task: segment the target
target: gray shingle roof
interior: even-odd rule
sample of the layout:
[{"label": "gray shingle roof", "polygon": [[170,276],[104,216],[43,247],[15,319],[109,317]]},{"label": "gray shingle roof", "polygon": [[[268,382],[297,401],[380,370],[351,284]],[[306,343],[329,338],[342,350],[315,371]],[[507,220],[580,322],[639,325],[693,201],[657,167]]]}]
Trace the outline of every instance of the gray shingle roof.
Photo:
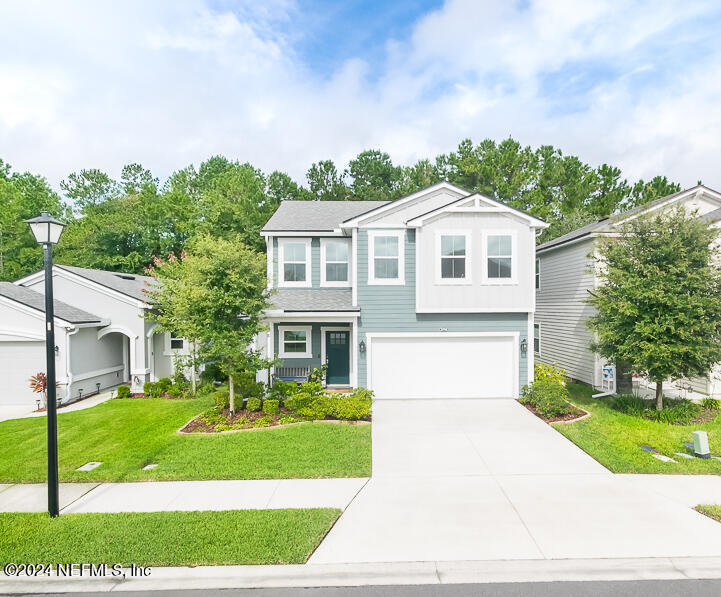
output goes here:
[{"label": "gray shingle roof", "polygon": [[284,201],[263,228],[262,232],[305,231],[313,232],[332,231],[338,228],[342,222],[387,204],[391,202],[385,201]]},{"label": "gray shingle roof", "polygon": [[306,312],[325,311],[329,312],[340,311],[359,311],[358,307],[352,307],[352,291],[343,289],[280,289],[273,294],[270,299],[274,309],[295,312]]},{"label": "gray shingle roof", "polygon": [[602,220],[588,224],[582,227],[539,245],[535,250],[539,251],[561,245],[587,235],[594,231],[604,227],[610,219],[606,218]]},{"label": "gray shingle roof", "polygon": [[[31,308],[44,313],[45,311],[45,298],[43,294],[27,288],[16,285],[10,282],[0,282],[0,295]],[[101,319],[96,316],[57,300],[54,300],[54,312],[56,317],[73,324],[90,323],[100,323]]]},{"label": "gray shingle roof", "polygon": [[154,278],[142,275],[83,268],[73,266],[61,265],[56,265],[56,267],[66,270],[84,278],[138,300],[145,302],[147,297],[142,291],[150,284],[154,284]]}]

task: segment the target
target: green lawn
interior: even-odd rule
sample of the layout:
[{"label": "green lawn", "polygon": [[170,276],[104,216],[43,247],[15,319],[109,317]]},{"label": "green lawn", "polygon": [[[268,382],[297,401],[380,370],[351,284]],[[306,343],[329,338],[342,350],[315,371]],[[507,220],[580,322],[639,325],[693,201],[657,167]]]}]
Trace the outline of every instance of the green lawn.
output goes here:
[{"label": "green lawn", "polygon": [[[258,430],[213,436],[179,435],[175,432],[195,415],[212,406],[209,398],[188,400],[146,399],[115,399],[89,409],[58,415],[60,481],[111,481],[357,477],[371,476],[371,425],[309,423],[283,428]],[[2,451],[0,462],[0,482],[42,482],[46,480],[46,418],[27,418],[0,422],[0,444]],[[101,466],[88,473],[74,470],[90,461],[104,462]],[[142,467],[151,463],[158,464],[157,468],[143,472]]]},{"label": "green lawn", "polygon": [[696,510],[707,516],[714,519],[719,522],[721,522],[721,505],[700,505],[696,507]]},{"label": "green lawn", "polygon": [[52,520],[46,513],[0,513],[0,563],[95,563],[154,566],[304,563],[326,534],[340,514],[338,509],[289,509],[285,510],[252,510],[94,514],[66,514]]},{"label": "green lawn", "polygon": [[[556,429],[605,466],[615,473],[717,474],[721,474],[721,461],[710,459],[706,460],[695,458],[691,460],[676,456],[675,452],[693,453],[683,446],[683,442],[692,442],[692,432],[698,430],[707,431],[712,454],[721,455],[721,415],[711,422],[688,425],[671,425],[630,416],[611,409],[608,398],[592,399],[591,394],[595,392],[590,387],[580,384],[568,384],[573,403],[592,413],[590,418],[571,424],[553,424]],[[641,444],[651,446],[663,454],[676,459],[677,463],[664,463],[638,448]]]}]

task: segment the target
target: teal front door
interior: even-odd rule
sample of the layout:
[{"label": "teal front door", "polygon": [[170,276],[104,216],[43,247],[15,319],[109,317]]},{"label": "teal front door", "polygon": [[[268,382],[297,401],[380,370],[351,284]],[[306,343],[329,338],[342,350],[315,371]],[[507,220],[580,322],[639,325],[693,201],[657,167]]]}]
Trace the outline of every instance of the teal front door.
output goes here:
[{"label": "teal front door", "polygon": [[328,367],[326,378],[328,385],[349,385],[350,357],[350,335],[349,331],[326,331],[325,343],[326,347],[326,356]]}]

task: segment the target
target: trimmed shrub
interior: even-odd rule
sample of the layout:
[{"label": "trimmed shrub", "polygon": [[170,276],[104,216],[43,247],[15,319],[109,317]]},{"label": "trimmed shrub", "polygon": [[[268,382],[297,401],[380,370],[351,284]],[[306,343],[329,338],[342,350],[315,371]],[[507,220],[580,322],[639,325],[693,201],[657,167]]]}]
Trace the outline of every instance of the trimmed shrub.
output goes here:
[{"label": "trimmed shrub", "polygon": [[369,419],[371,412],[371,399],[369,398],[348,396],[350,397],[339,397],[334,400],[332,407],[332,415],[336,418],[342,420],[356,420]]},{"label": "trimmed shrub", "polygon": [[326,376],[328,365],[324,364],[321,368],[314,368],[312,372],[309,375],[308,379],[308,383],[319,384],[322,386],[322,384]]},{"label": "trimmed shrub", "polygon": [[284,404],[287,399],[291,397],[298,388],[297,384],[294,382],[289,382],[278,380],[276,380],[273,384],[268,393],[268,396],[272,399],[278,400],[280,404]]},{"label": "trimmed shrub", "polygon": [[126,385],[121,385],[117,387],[117,398],[121,399],[130,397],[131,391],[130,387]]},{"label": "trimmed shrub", "polygon": [[183,392],[181,386],[177,385],[172,385],[166,390],[166,394],[171,397],[180,397]]},{"label": "trimmed shrub", "polygon": [[219,411],[221,411],[229,408],[229,390],[221,388],[215,391],[212,395],[215,406]]},{"label": "trimmed shrub", "polygon": [[270,415],[274,415],[278,414],[279,410],[279,400],[268,399],[263,402],[262,409],[265,414]]},{"label": "trimmed shrub", "polygon": [[248,411],[255,412],[260,411],[262,406],[262,401],[258,398],[248,398],[246,407]]},{"label": "trimmed shrub", "polygon": [[169,388],[171,387],[172,383],[171,379],[168,377],[162,377],[155,382],[155,385],[159,392],[162,394],[166,393]]},{"label": "trimmed shrub", "polygon": [[262,382],[257,382],[255,379],[255,372],[244,372],[234,377],[236,388],[236,392],[245,398],[249,398],[253,397],[262,399],[265,395],[265,384]]},{"label": "trimmed shrub", "polygon": [[201,421],[205,424],[209,426],[226,422],[226,418],[219,412],[214,407],[203,412],[201,416]]},{"label": "trimmed shrub", "polygon": [[536,362],[534,366],[534,381],[548,381],[557,383],[561,385],[565,385],[567,378],[566,372],[555,364],[549,365],[540,362]]},{"label": "trimmed shrub", "polygon": [[557,417],[565,415],[571,412],[571,406],[568,401],[569,395],[568,391],[565,386],[555,382],[542,380],[535,382],[529,386],[524,387],[520,401],[525,404],[529,404],[535,408],[539,415],[545,419]]},{"label": "trimmed shrub", "polygon": [[279,422],[282,426],[283,425],[291,424],[294,423],[299,421],[294,417],[290,415],[284,415],[279,418]]},{"label": "trimmed shrub", "polygon": [[721,409],[721,400],[709,397],[706,397],[701,402],[701,406],[704,408],[717,410]]},{"label": "trimmed shrub", "polygon": [[148,381],[143,384],[143,394],[147,396],[151,396],[153,391],[154,386],[154,382],[152,382]]},{"label": "trimmed shrub", "polygon": [[267,416],[265,417],[261,417],[255,420],[254,424],[254,427],[259,428],[267,427],[271,425],[272,421],[273,421],[271,417]]}]

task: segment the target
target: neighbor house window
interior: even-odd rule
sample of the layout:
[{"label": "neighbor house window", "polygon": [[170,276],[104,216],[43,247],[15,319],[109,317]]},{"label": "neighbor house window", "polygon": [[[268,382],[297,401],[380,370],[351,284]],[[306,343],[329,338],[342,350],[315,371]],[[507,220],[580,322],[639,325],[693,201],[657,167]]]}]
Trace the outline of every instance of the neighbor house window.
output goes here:
[{"label": "neighbor house window", "polygon": [[312,354],[311,345],[311,328],[307,326],[279,326],[279,356],[282,358],[311,358]]},{"label": "neighbor house window", "polygon": [[290,240],[286,239],[280,241],[280,286],[311,286],[309,261],[310,249],[310,240],[306,239]]},{"label": "neighbor house window", "polygon": [[323,239],[321,242],[321,286],[349,286],[349,242],[345,239]]},{"label": "neighbor house window", "polygon": [[470,270],[468,262],[470,246],[470,233],[466,234],[450,233],[439,233],[437,237],[437,250],[439,254],[439,263],[437,271],[437,281],[441,283],[466,282],[470,281]]},{"label": "neighbor house window", "polygon": [[512,280],[513,264],[513,236],[510,234],[489,234],[487,237],[486,247],[487,251],[487,277],[489,281]]},{"label": "neighbor house window", "polygon": [[536,257],[535,264],[535,287],[536,289],[540,289],[540,259]]},{"label": "neighbor house window", "polygon": [[170,335],[170,348],[174,350],[182,350],[184,347],[184,340],[171,332]]},{"label": "neighbor house window", "polygon": [[369,237],[369,274],[368,278],[370,284],[402,284],[404,279],[403,248],[404,233],[370,232]]},{"label": "neighbor house window", "polygon": [[534,353],[540,354],[540,324],[534,324],[534,334],[533,343]]}]

